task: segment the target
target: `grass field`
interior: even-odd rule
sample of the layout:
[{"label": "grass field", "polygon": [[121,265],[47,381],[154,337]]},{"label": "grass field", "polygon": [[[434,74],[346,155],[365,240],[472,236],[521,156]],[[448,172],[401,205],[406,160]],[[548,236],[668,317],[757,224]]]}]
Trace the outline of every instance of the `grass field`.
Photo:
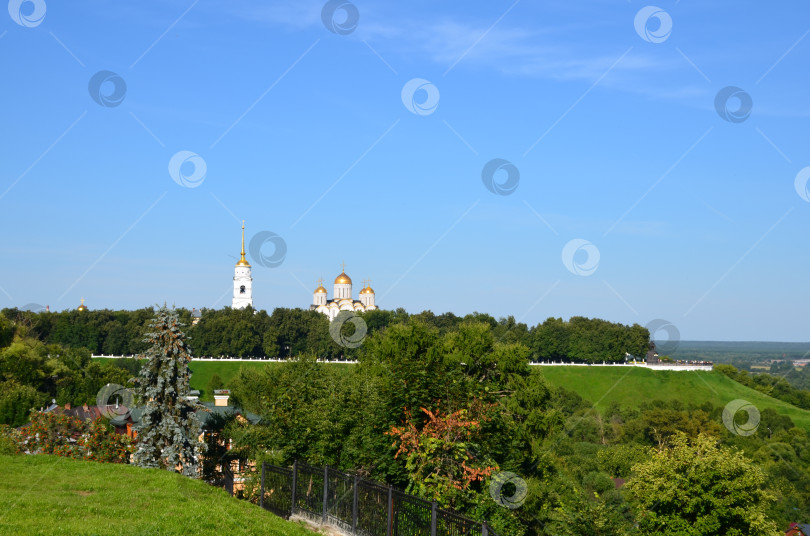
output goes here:
[{"label": "grass field", "polygon": [[[231,362],[209,361],[191,361],[190,368],[192,375],[190,383],[192,389],[199,389],[201,392],[201,399],[206,400],[213,401],[213,393],[207,393],[207,386],[212,376],[215,374],[219,375],[227,387],[232,378],[236,376],[243,367],[247,369],[260,369],[280,367],[283,363],[271,362]],[[342,364],[330,363],[324,365],[338,371],[345,371],[354,366],[350,364]]]},{"label": "grass field", "polygon": [[0,456],[3,477],[0,482],[0,535],[12,535],[179,535],[196,534],[310,536],[315,534],[296,523],[286,521],[248,502],[232,498],[223,490],[167,471],[40,455],[36,456]]},{"label": "grass field", "polygon": [[717,372],[683,371],[655,371],[638,367],[538,366],[543,376],[552,384],[574,391],[601,410],[614,400],[625,406],[642,407],[651,400],[679,400],[684,403],[700,404],[707,401],[721,407],[736,399],[744,399],[755,405],[758,409],[773,408],[779,413],[790,417],[797,426],[810,430],[810,413],[744,386]]},{"label": "grass field", "polygon": [[279,367],[281,363],[265,362],[230,362],[208,361],[192,361],[189,367],[192,373],[190,384],[191,388],[200,390],[202,400],[213,401],[213,393],[209,393],[207,387],[211,377],[215,374],[219,375],[223,382],[227,386],[231,379],[237,375],[242,368],[249,369],[263,369]]},{"label": "grass field", "polygon": [[[196,389],[201,391],[201,400],[206,401],[213,401],[213,393],[209,393],[207,387],[213,375],[218,374],[226,386],[229,384],[230,380],[238,374],[241,368],[252,369],[261,369],[278,367],[283,364],[276,362],[246,361],[196,361],[192,360],[189,367],[192,373],[190,384],[191,389]],[[325,366],[334,367],[345,370],[355,365],[331,363]],[[115,359],[105,358],[94,358],[94,361],[101,363],[109,361],[115,361]]]}]

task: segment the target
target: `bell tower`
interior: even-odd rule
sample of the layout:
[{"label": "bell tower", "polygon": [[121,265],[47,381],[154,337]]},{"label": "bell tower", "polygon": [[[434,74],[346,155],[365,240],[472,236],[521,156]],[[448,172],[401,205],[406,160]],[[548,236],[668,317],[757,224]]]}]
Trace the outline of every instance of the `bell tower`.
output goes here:
[{"label": "bell tower", "polygon": [[243,219],[242,228],[242,238],[241,255],[240,260],[236,263],[233,281],[234,285],[232,308],[237,309],[242,309],[248,306],[253,306],[252,293],[252,284],[251,267],[245,257],[244,232],[245,227]]}]

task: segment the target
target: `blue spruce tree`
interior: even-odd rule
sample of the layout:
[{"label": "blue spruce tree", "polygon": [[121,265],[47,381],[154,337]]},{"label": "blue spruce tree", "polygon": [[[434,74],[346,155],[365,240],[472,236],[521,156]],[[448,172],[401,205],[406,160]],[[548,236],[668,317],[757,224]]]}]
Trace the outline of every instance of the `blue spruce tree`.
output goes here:
[{"label": "blue spruce tree", "polygon": [[206,446],[199,439],[201,426],[196,414],[198,407],[196,401],[188,401],[189,383],[189,372],[188,365],[190,358],[181,324],[174,309],[168,309],[165,304],[156,311],[156,315],[150,324],[151,332],[146,334],[145,342],[152,344],[145,354],[147,362],[142,368],[139,377],[134,380],[137,385],[135,390],[143,409],[141,420],[134,428],[137,432],[137,449],[133,455],[133,463],[138,466],[175,470],[192,477],[198,477],[201,458]]}]

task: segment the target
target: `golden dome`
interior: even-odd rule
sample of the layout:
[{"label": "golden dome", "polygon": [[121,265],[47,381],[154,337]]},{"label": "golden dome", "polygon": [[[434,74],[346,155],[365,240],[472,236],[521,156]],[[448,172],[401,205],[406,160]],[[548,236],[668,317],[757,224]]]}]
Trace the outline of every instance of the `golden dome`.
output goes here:
[{"label": "golden dome", "polygon": [[236,264],[236,266],[242,266],[251,267],[245,257],[244,236],[244,230],[245,228],[244,221],[243,219],[242,230],[242,239],[241,256],[240,260]]},{"label": "golden dome", "polygon": [[326,294],[327,292],[327,290],[321,285],[313,292],[315,293],[319,293]]},{"label": "golden dome", "polygon": [[367,287],[362,289],[360,292],[361,295],[368,294],[376,294],[370,286]]},{"label": "golden dome", "polygon": [[79,311],[87,311],[88,309],[84,304],[84,298],[81,298],[81,303],[79,307],[76,309]]},{"label": "golden dome", "polygon": [[334,284],[352,284],[352,280],[344,273],[346,272],[342,272],[335,280]]}]

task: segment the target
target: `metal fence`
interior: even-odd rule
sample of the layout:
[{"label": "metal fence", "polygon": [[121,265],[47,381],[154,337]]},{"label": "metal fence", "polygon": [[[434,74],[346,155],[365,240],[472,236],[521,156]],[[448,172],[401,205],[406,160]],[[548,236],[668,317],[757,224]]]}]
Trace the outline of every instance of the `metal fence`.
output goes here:
[{"label": "metal fence", "polygon": [[485,523],[477,522],[455,512],[438,508],[437,503],[423,500],[387,486],[344,473],[329,467],[320,468],[297,462],[290,468],[261,463],[261,484],[259,492],[259,505],[277,515],[287,518],[294,514],[304,516],[321,523],[337,527],[348,533],[365,536],[497,536]]}]

